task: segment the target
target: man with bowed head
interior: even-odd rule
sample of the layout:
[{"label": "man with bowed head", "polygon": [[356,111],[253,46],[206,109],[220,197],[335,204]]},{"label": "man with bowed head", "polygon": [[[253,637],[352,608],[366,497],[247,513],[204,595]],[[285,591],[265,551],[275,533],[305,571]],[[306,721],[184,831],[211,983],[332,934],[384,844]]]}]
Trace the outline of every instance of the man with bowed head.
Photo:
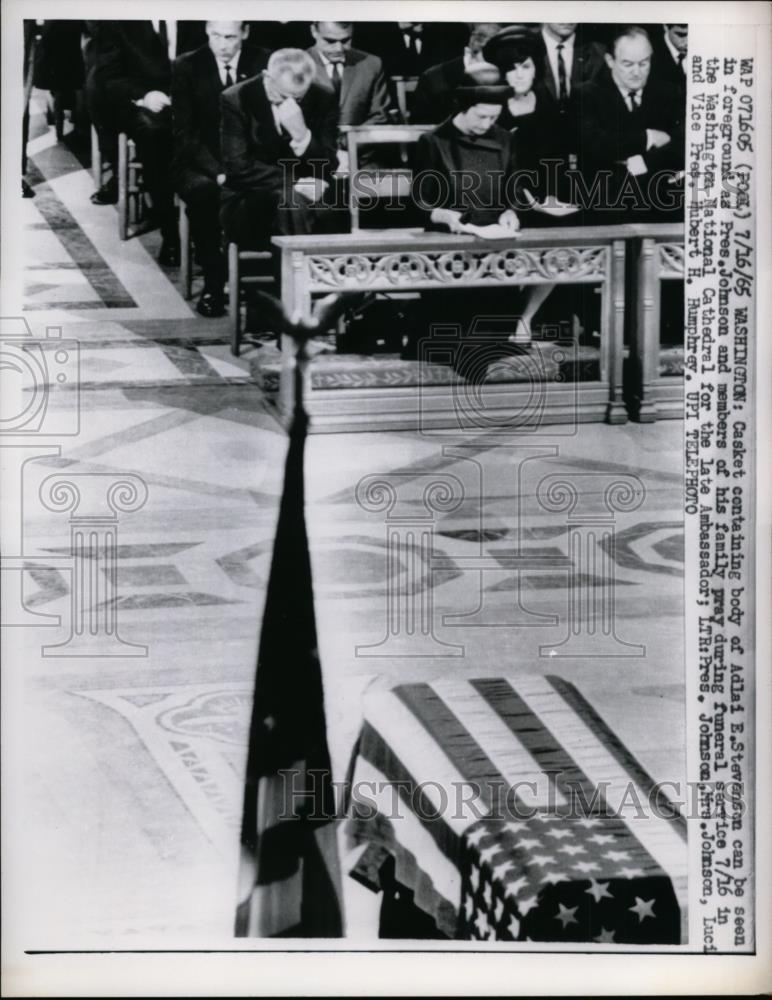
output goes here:
[{"label": "man with bowed head", "polygon": [[314,84],[315,64],[308,52],[297,49],[279,49],[271,55],[266,69],[261,75],[230,88],[222,94],[221,146],[225,180],[222,190],[221,222],[227,238],[243,248],[265,248],[273,234],[307,234],[319,228],[332,213],[321,203],[336,163],[338,108],[334,95]]}]

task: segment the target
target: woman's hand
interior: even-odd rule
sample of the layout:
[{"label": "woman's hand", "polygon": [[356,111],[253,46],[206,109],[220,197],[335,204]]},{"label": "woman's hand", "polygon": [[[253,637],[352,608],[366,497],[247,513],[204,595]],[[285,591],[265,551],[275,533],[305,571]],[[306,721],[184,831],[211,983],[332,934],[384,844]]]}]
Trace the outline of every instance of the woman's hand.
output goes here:
[{"label": "woman's hand", "polygon": [[498,217],[498,224],[514,232],[520,229],[520,223],[516,212],[512,209],[507,209]]},{"label": "woman's hand", "polygon": [[448,209],[438,208],[434,208],[431,213],[430,218],[432,222],[447,225],[451,232],[460,232],[462,213]]}]

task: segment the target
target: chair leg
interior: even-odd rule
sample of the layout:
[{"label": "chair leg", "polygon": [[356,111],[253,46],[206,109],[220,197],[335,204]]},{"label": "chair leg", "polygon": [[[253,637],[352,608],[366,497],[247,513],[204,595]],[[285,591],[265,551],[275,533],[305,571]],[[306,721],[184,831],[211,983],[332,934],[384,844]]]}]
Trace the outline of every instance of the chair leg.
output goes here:
[{"label": "chair leg", "polygon": [[228,243],[228,275],[229,297],[229,313],[231,325],[231,352],[234,356],[238,356],[240,351],[241,319],[240,314],[240,295],[239,252],[237,243]]},{"label": "chair leg", "polygon": [[192,289],[191,245],[190,238],[189,221],[186,206],[182,200],[177,198],[179,217],[180,257],[180,282],[183,296],[185,300],[190,300]]},{"label": "chair leg", "polygon": [[91,153],[92,175],[94,185],[96,190],[100,190],[102,183],[102,162],[98,134],[96,129],[92,124],[91,131]]},{"label": "chair leg", "polygon": [[118,200],[117,205],[118,213],[119,237],[122,242],[128,238],[128,215],[129,211],[128,200],[128,141],[125,133],[120,133],[118,140]]}]

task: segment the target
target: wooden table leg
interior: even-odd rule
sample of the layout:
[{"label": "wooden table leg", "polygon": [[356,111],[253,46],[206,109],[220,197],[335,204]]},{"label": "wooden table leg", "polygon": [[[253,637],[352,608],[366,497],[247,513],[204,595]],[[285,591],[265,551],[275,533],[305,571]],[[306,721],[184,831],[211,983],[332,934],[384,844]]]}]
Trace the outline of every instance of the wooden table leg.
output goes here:
[{"label": "wooden table leg", "polygon": [[658,249],[654,238],[643,238],[640,244],[637,263],[636,296],[632,348],[637,358],[640,381],[638,388],[637,422],[645,423],[657,421],[657,407],[652,398],[652,392],[658,373],[660,329],[660,305],[661,287],[657,268]]},{"label": "wooden table leg", "polygon": [[604,305],[602,339],[607,342],[601,348],[606,361],[606,375],[609,385],[609,400],[606,413],[606,422],[610,424],[625,424],[628,418],[623,396],[623,354],[625,295],[625,240],[615,240],[610,248],[611,257],[609,278],[603,293],[610,299]]}]

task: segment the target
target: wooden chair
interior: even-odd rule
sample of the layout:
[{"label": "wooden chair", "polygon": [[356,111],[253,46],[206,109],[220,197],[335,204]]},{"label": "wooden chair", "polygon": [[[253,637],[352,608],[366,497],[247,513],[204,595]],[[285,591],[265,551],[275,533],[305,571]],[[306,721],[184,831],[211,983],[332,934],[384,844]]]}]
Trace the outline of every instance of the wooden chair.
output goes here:
[{"label": "wooden chair", "polygon": [[231,353],[235,356],[239,355],[242,329],[241,314],[241,306],[242,294],[248,287],[256,285],[274,285],[274,275],[242,275],[242,264],[250,262],[265,261],[272,262],[273,254],[269,251],[241,251],[236,243],[231,242],[228,246],[228,279],[229,313],[231,327]]},{"label": "wooden chair", "polygon": [[92,123],[90,131],[91,145],[91,166],[93,182],[96,190],[100,189],[102,185],[103,166],[98,134],[97,130]]},{"label": "wooden chair", "polygon": [[[360,232],[360,208],[363,201],[372,197],[386,198],[409,197],[412,181],[412,170],[407,166],[396,168],[359,168],[359,146],[398,145],[406,151],[408,146],[418,141],[421,135],[433,129],[433,125],[364,125],[360,126],[343,126],[340,131],[346,135],[349,164],[349,208],[352,232]],[[369,179],[365,193],[361,182],[366,175]],[[409,158],[405,154],[403,163]]]},{"label": "wooden chair", "polygon": [[180,245],[180,268],[179,277],[182,295],[185,300],[190,300],[192,296],[193,266],[192,255],[192,246],[190,234],[190,228],[186,205],[179,196],[175,194],[175,206],[177,207]]},{"label": "wooden chair", "polygon": [[142,165],[136,158],[136,150],[134,142],[122,131],[118,138],[118,200],[119,238],[124,241],[140,232],[146,213],[145,195],[142,179]]},{"label": "wooden chair", "polygon": [[407,125],[410,121],[410,113],[408,107],[408,95],[413,93],[416,88],[418,80],[417,76],[410,77],[395,75],[390,78],[395,92],[398,108],[402,123]]}]

